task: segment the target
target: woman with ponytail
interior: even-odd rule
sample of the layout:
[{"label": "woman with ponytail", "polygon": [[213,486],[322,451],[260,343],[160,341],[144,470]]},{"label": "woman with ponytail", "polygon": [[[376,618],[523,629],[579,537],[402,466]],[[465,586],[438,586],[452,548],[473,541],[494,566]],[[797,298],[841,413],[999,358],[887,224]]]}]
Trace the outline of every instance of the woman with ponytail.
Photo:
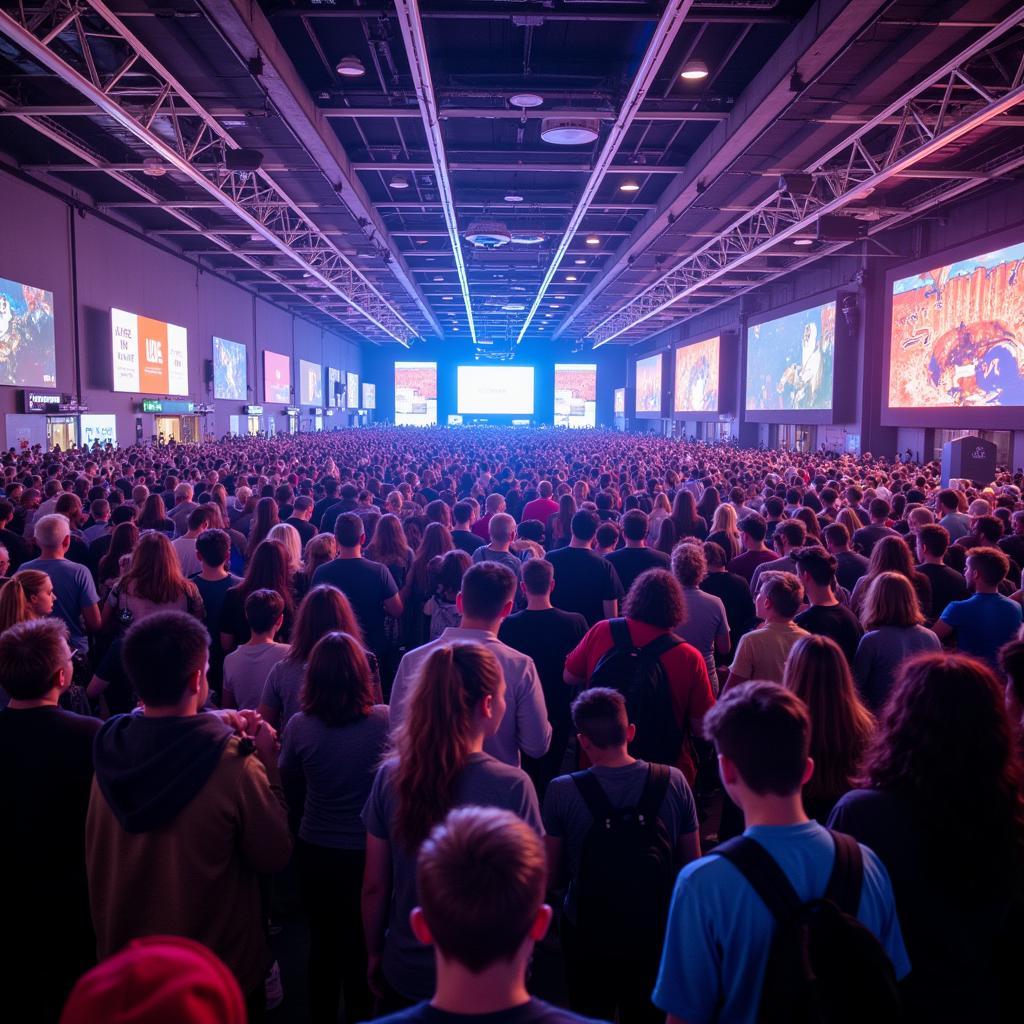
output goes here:
[{"label": "woman with ponytail", "polygon": [[475,644],[455,644],[438,647],[425,662],[407,703],[404,719],[393,735],[391,755],[380,768],[363,815],[368,834],[362,904],[370,986],[381,1000],[377,1011],[386,1012],[432,996],[434,985],[434,963],[431,949],[418,943],[411,930],[408,916],[416,904],[415,869],[418,846],[453,807],[468,804],[497,807],[512,811],[541,833],[541,822],[536,793],[528,776],[522,770],[500,762],[483,752],[484,741],[496,733],[505,711],[505,682],[497,659],[483,647]]},{"label": "woman with ponytail", "polygon": [[52,611],[54,603],[54,593],[50,578],[46,573],[31,569],[25,569],[16,573],[0,587],[0,633],[14,625],[29,620],[48,616]]}]

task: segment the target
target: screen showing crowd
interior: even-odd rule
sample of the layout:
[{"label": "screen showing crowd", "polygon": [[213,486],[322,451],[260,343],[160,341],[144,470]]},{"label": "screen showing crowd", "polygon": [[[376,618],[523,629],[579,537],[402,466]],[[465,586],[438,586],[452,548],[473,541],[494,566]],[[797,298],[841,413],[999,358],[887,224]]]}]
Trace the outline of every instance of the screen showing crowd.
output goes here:
[{"label": "screen showing crowd", "polygon": [[663,354],[659,353],[636,361],[636,382],[635,413],[640,414],[660,414],[662,410],[662,372]]},{"label": "screen showing crowd", "polygon": [[716,336],[676,350],[675,354],[674,411],[678,413],[691,412],[717,412],[719,408],[719,370],[720,338]]},{"label": "screen showing crowd", "polygon": [[1000,407],[1024,405],[1024,278],[1024,242],[896,280],[893,284],[888,395],[889,408]]},{"label": "screen showing crowd", "polygon": [[836,301],[830,302],[751,326],[747,333],[746,380],[746,410],[753,411],[828,410],[832,409],[836,311]]},{"label": "screen showing crowd", "polygon": [[437,362],[396,362],[394,367],[395,387],[395,425],[430,426],[437,424]]},{"label": "screen showing crowd", "polygon": [[596,422],[597,364],[556,364],[554,368],[554,425],[575,428],[594,427]]}]

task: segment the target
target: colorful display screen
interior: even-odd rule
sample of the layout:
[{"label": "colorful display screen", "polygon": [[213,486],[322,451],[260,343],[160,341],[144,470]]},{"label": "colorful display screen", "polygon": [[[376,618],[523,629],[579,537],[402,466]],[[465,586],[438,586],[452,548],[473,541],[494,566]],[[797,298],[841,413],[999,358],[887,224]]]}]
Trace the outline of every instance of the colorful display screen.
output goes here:
[{"label": "colorful display screen", "polygon": [[554,364],[554,425],[575,428],[594,427],[596,423],[597,364]]},{"label": "colorful display screen", "polygon": [[359,375],[350,371],[346,371],[346,407],[349,409],[358,409],[360,396],[359,391]]},{"label": "colorful display screen", "polygon": [[720,338],[716,336],[676,350],[674,374],[674,409],[675,413],[698,412],[719,412],[719,374]]},{"label": "colorful display screen", "polygon": [[56,386],[56,350],[52,292],[0,278],[0,385]]},{"label": "colorful display screen", "polygon": [[264,350],[264,401],[268,402],[288,404],[291,400],[291,382],[290,357],[268,350]]},{"label": "colorful display screen", "polygon": [[782,411],[827,410],[832,409],[835,348],[836,305],[835,300],[749,327],[747,334],[746,379],[746,411]]},{"label": "colorful display screen", "polygon": [[429,426],[437,424],[437,362],[395,362],[394,367],[395,393],[395,425]]},{"label": "colorful display screen", "polygon": [[889,408],[1024,407],[1024,242],[896,280],[892,287],[892,315],[888,375],[888,402]]},{"label": "colorful display screen", "polygon": [[116,416],[111,414],[82,414],[80,418],[81,436],[81,445],[91,447],[98,442],[101,446],[116,445]]},{"label": "colorful display screen", "polygon": [[244,401],[247,396],[247,350],[245,345],[214,336],[213,341],[214,385],[214,398],[225,399]]},{"label": "colorful display screen", "polygon": [[322,365],[317,363],[299,359],[300,405],[323,407],[323,374]]},{"label": "colorful display screen", "polygon": [[189,394],[187,358],[187,330],[183,327],[117,309],[111,309],[112,333],[113,391],[120,392],[184,396]]},{"label": "colorful display screen", "polygon": [[615,416],[625,416],[626,408],[625,388],[616,388],[613,397],[614,403],[613,411]]},{"label": "colorful display screen", "polygon": [[362,388],[362,402],[361,407],[365,410],[371,410],[376,408],[376,393],[375,384],[367,383],[363,383]]},{"label": "colorful display screen", "polygon": [[530,366],[507,366],[463,365],[457,367],[458,414],[493,415],[531,415],[534,408],[534,368]]},{"label": "colorful display screen", "polygon": [[340,408],[342,404],[341,395],[341,370],[333,367],[327,366],[327,388],[326,405],[329,407]]},{"label": "colorful display screen", "polygon": [[662,376],[663,354],[660,353],[638,360],[636,364],[636,381],[635,412],[639,415],[660,415],[662,411],[662,401],[663,383]]}]

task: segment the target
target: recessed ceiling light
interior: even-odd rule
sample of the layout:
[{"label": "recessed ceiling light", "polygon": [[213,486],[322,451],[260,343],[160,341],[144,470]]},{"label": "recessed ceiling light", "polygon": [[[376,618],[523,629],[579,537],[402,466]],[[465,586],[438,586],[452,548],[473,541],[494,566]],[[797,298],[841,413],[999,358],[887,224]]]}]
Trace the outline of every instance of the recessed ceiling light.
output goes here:
[{"label": "recessed ceiling light", "polygon": [[525,92],[512,95],[509,99],[510,105],[521,108],[535,108],[543,105],[544,101],[543,97],[537,94]]},{"label": "recessed ceiling light", "polygon": [[444,296],[442,297],[444,301],[452,301],[454,297],[450,296]]},{"label": "recessed ceiling light", "polygon": [[595,246],[600,244],[600,238],[595,235],[588,235],[584,242],[588,245]]},{"label": "recessed ceiling light", "polygon": [[794,238],[792,244],[798,246],[808,246],[812,245],[814,240],[810,238]]},{"label": "recessed ceiling light", "polygon": [[428,241],[427,239],[416,239],[415,242],[416,245],[425,245],[429,242]]},{"label": "recessed ceiling light", "polygon": [[453,325],[451,329],[456,332],[459,331],[459,327]]},{"label": "recessed ceiling light", "polygon": [[542,121],[541,132],[541,139],[548,144],[573,146],[589,144],[595,141],[599,134],[600,122],[596,120],[562,118],[547,118]]},{"label": "recessed ceiling light", "polygon": [[504,201],[510,203],[519,203],[524,201],[524,197],[518,193],[510,192],[504,196]]},{"label": "recessed ceiling light", "polygon": [[556,309],[560,308],[560,304],[555,303],[551,303],[549,308]]},{"label": "recessed ceiling light", "polygon": [[570,274],[565,277],[566,282],[573,282],[577,281],[577,276]]},{"label": "recessed ceiling light", "polygon": [[544,234],[525,232],[523,233],[513,233],[511,236],[511,242],[518,244],[522,244],[533,245],[542,243],[545,239]]},{"label": "recessed ceiling light", "polygon": [[703,61],[698,59],[689,60],[685,65],[679,77],[689,81],[698,81],[708,77],[709,71],[707,64]]},{"label": "recessed ceiling light", "polygon": [[389,188],[397,190],[403,190],[409,188],[409,183],[408,179],[400,175],[394,175],[389,181]]},{"label": "recessed ceiling light", "polygon": [[521,303],[507,303],[501,306],[503,311],[511,312],[516,311],[525,311],[525,305]]},{"label": "recessed ceiling light", "polygon": [[159,177],[164,176],[167,172],[167,168],[161,159],[157,157],[149,157],[143,160],[143,171],[145,175],[153,177]]},{"label": "recessed ceiling light", "polygon": [[555,299],[563,300],[567,297],[563,294],[558,294],[560,295],[555,295]]},{"label": "recessed ceiling light", "polygon": [[578,266],[586,265],[586,260],[581,258],[579,259],[574,260],[575,265],[580,265]]},{"label": "recessed ceiling light", "polygon": [[434,282],[439,283],[443,282],[444,278],[441,276],[435,276],[433,279]]},{"label": "recessed ceiling light", "polygon": [[629,179],[619,185],[619,190],[625,192],[635,192],[640,190],[640,185],[635,180]]},{"label": "recessed ceiling light", "polygon": [[340,77],[356,78],[361,77],[366,74],[366,69],[361,60],[352,54],[341,59],[336,66],[336,71]]}]

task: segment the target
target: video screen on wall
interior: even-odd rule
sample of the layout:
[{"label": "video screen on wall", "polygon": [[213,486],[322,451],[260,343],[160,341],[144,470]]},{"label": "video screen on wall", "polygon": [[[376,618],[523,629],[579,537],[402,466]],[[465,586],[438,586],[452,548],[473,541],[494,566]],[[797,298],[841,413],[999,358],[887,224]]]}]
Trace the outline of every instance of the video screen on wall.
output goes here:
[{"label": "video screen on wall", "polygon": [[437,362],[395,362],[394,367],[395,401],[395,425],[429,426],[437,424]]},{"label": "video screen on wall", "polygon": [[268,350],[264,350],[264,401],[268,402],[288,404],[291,400],[291,382],[290,357]]},{"label": "video screen on wall", "polygon": [[329,407],[340,408],[342,403],[341,396],[341,373],[340,369],[328,366],[327,369],[327,388],[326,405]]},{"label": "video screen on wall", "polygon": [[111,310],[112,334],[113,390],[119,392],[182,396],[189,395],[188,370],[187,332],[184,327],[153,319],[115,308]]},{"label": "video screen on wall", "polygon": [[359,409],[359,375],[350,371],[346,371],[346,407],[349,409]]},{"label": "video screen on wall", "polygon": [[323,373],[321,364],[299,359],[300,405],[323,407]]},{"label": "video screen on wall", "polygon": [[657,354],[638,360],[635,367],[636,371],[635,413],[639,416],[655,417],[661,415],[663,384],[662,375],[663,353]]},{"label": "video screen on wall", "polygon": [[81,432],[81,444],[87,447],[92,447],[96,442],[103,446],[117,444],[116,430],[116,416],[112,414],[83,414],[79,417]]},{"label": "video screen on wall", "polygon": [[56,386],[56,363],[53,294],[43,289],[0,278],[0,385]]},{"label": "video screen on wall", "polygon": [[828,411],[832,410],[836,323],[836,300],[750,326],[747,331],[745,408],[749,412],[789,412]]},{"label": "video screen on wall", "polygon": [[614,401],[613,411],[615,416],[620,416],[624,417],[626,412],[626,401],[625,388],[614,389],[613,401]]},{"label": "video screen on wall", "polygon": [[719,404],[720,338],[716,336],[675,350],[673,410],[677,413],[718,413]]},{"label": "video screen on wall", "polygon": [[247,396],[247,350],[245,345],[214,336],[213,341],[214,385],[214,398],[244,401]]},{"label": "video screen on wall", "polygon": [[457,367],[457,401],[459,414],[492,415],[532,415],[534,408],[534,368],[530,366],[508,366],[462,365]]},{"label": "video screen on wall", "polygon": [[[925,412],[922,425],[1021,425],[1019,410],[1024,404],[1024,241],[940,265],[938,260],[913,275],[901,274],[891,282],[891,324],[887,372],[887,406],[890,411],[907,410],[917,417],[922,410],[943,410],[935,420]],[[1017,414],[999,413],[1006,408],[1017,408]],[[950,419],[950,410],[962,410]]]},{"label": "video screen on wall", "polygon": [[554,364],[554,425],[575,428],[596,427],[597,364]]},{"label": "video screen on wall", "polygon": [[362,399],[361,408],[368,410],[373,410],[376,406],[376,393],[375,384],[369,383],[362,383]]}]

